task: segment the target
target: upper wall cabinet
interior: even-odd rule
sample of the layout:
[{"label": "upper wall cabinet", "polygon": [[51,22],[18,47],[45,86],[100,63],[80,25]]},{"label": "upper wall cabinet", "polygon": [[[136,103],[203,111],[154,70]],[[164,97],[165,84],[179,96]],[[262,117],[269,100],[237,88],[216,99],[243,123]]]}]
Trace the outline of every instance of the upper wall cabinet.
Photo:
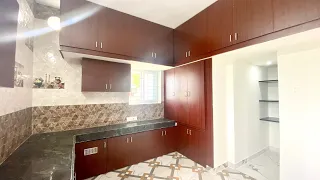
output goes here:
[{"label": "upper wall cabinet", "polygon": [[0,0],[0,13],[1,17],[0,24],[0,55],[1,53],[0,62],[0,87],[9,87],[14,88],[14,75],[15,59],[16,45],[16,41],[15,36],[17,32],[17,26],[19,6],[17,1],[11,0]]},{"label": "upper wall cabinet", "polygon": [[275,31],[298,25],[309,21],[315,20],[320,18],[320,1],[318,0],[273,0],[274,8],[274,13]]},{"label": "upper wall cabinet", "polygon": [[180,65],[178,64],[183,64],[189,62],[193,60],[197,57],[201,55],[209,52],[207,32],[208,31],[207,26],[207,12],[206,10],[201,12],[180,26],[176,29],[175,28],[174,36],[174,40],[175,64]]},{"label": "upper wall cabinet", "polygon": [[70,19],[78,19],[80,16],[80,21],[63,28],[60,33],[60,45],[62,46],[80,49],[89,50],[105,53],[104,56],[109,57],[108,55],[118,56],[127,59],[131,59],[146,62],[165,65],[173,65],[173,30],[169,28],[126,14],[115,10],[97,5],[85,0],[61,0],[61,12],[63,19],[63,21],[70,22]]},{"label": "upper wall cabinet", "polygon": [[99,60],[87,59],[85,57],[82,61],[82,92],[131,92],[131,65],[129,64],[118,63]]}]

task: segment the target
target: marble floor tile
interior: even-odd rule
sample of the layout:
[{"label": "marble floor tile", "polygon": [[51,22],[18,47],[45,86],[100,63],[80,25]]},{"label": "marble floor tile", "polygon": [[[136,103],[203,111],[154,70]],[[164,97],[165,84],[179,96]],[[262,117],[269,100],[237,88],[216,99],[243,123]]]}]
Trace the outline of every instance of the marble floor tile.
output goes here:
[{"label": "marble floor tile", "polygon": [[258,180],[279,180],[280,174],[279,168],[280,169],[279,153],[277,152],[271,151],[269,150],[264,153],[256,158],[250,161],[238,168],[236,169],[255,178]]},{"label": "marble floor tile", "polygon": [[216,171],[207,170],[207,169],[198,164],[184,156],[176,152],[166,155],[143,162],[127,167],[95,177],[86,180],[148,180],[257,180],[245,174],[237,170],[227,168]]}]

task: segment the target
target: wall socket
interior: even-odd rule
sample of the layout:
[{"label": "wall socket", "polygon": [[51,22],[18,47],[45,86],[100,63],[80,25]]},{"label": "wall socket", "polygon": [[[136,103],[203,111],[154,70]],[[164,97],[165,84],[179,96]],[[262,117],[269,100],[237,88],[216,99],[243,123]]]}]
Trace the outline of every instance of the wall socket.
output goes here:
[{"label": "wall socket", "polygon": [[132,116],[134,117],[127,117],[127,120],[128,122],[133,121],[137,121],[137,116]]}]

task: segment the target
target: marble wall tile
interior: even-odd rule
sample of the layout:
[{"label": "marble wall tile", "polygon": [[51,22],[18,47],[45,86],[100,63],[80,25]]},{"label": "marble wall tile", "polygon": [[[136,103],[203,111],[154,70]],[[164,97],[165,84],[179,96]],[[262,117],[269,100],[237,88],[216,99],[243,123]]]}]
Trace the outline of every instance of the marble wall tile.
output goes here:
[{"label": "marble wall tile", "polygon": [[35,18],[40,19],[42,19],[47,20],[49,17],[54,16],[60,16],[60,9],[55,8],[44,5],[37,3],[35,3],[34,6],[34,14]]},{"label": "marble wall tile", "polygon": [[33,120],[33,133],[41,133],[61,131],[86,128],[109,125],[114,124],[125,123],[127,117],[136,116],[139,121],[146,120],[163,118],[164,114],[163,115],[164,104],[134,105],[130,105],[127,103],[116,103],[112,104],[99,104],[77,105],[55,106],[46,106],[34,107],[32,108]]},{"label": "marble wall tile", "polygon": [[32,111],[31,107],[26,109],[22,110],[11,113],[6,115],[0,116],[0,164],[19,147],[32,133],[31,122],[32,124]]}]

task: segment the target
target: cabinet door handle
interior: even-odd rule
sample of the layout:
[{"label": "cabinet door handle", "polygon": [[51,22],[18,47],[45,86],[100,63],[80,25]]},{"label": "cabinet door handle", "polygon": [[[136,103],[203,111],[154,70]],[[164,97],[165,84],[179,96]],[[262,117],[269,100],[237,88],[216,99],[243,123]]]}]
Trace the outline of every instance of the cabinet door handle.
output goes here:
[{"label": "cabinet door handle", "polygon": [[186,52],[186,56],[184,57],[188,57],[188,52]]},{"label": "cabinet door handle", "polygon": [[166,131],[164,131],[165,133],[165,137],[167,135]]},{"label": "cabinet door handle", "polygon": [[188,55],[190,58],[191,53],[189,50]]},{"label": "cabinet door handle", "polygon": [[152,57],[154,57],[154,53],[152,51]]},{"label": "cabinet door handle", "polygon": [[127,138],[127,143],[129,143],[129,138]]},{"label": "cabinet door handle", "polygon": [[164,132],[162,130],[161,135],[164,136]]},{"label": "cabinet door handle", "polygon": [[106,84],[106,90],[108,90],[108,84]]},{"label": "cabinet door handle", "polygon": [[107,146],[105,141],[104,144],[104,148],[108,147]]},{"label": "cabinet door handle", "polygon": [[100,47],[102,50],[103,46],[103,43],[101,42]]},{"label": "cabinet door handle", "polygon": [[157,58],[157,54],[155,52],[155,58]]},{"label": "cabinet door handle", "polygon": [[232,42],[232,36],[231,34],[229,38],[230,42]]},{"label": "cabinet door handle", "polygon": [[112,88],[112,84],[110,84],[110,91]]},{"label": "cabinet door handle", "polygon": [[96,40],[96,49],[98,46],[98,42]]},{"label": "cabinet door handle", "polygon": [[132,143],[133,142],[133,138],[131,136],[130,138],[130,142]]},{"label": "cabinet door handle", "polygon": [[238,38],[238,33],[235,33],[235,39],[237,42]]},{"label": "cabinet door handle", "polygon": [[192,135],[192,131],[190,130],[189,129],[189,134]]},{"label": "cabinet door handle", "polygon": [[189,134],[189,130],[187,128],[187,136]]}]

